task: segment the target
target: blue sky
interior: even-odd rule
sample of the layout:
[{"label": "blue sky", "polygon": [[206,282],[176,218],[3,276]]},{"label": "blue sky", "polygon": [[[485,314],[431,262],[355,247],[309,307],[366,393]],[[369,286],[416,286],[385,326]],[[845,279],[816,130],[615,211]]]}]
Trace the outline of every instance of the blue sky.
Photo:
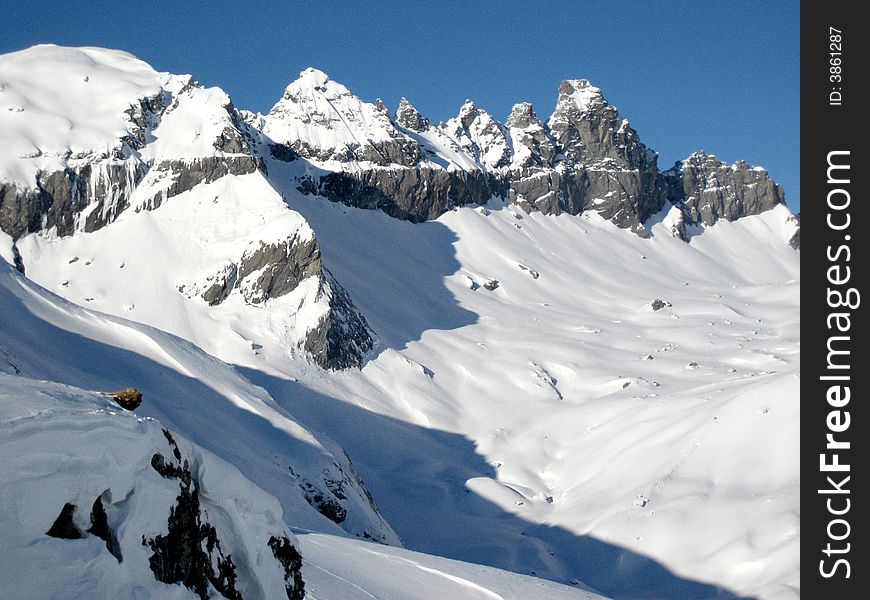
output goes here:
[{"label": "blue sky", "polygon": [[644,142],[659,153],[663,169],[695,150],[704,149],[729,162],[739,158],[764,166],[785,188],[788,205],[799,211],[799,3],[786,1],[725,2],[478,2],[474,3],[393,1],[345,2],[163,2],[43,2],[0,0],[0,54],[40,43],[105,46],[130,51],[160,70],[191,74],[202,83],[224,87],[238,107],[266,112],[302,68],[315,65],[368,101],[380,97],[393,109],[403,94],[434,122],[452,117],[467,97],[503,121],[516,101],[531,101],[542,120],[551,113],[561,79],[590,78],[632,123]]}]

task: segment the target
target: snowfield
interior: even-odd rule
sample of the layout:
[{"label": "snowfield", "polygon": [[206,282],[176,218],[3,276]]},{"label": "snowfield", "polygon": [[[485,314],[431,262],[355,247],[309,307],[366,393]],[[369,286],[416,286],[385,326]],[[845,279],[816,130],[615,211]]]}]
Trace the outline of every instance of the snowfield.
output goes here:
[{"label": "snowfield", "polygon": [[[87,211],[75,216],[70,236],[47,227],[13,238],[0,230],[0,581],[11,598],[195,598],[190,588],[155,580],[144,539],[164,534],[180,485],[154,468],[153,454],[173,455],[166,430],[190,464],[205,517],[236,566],[238,590],[244,598],[285,598],[284,573],[266,541],[283,535],[300,551],[307,599],[569,599],[799,599],[800,254],[788,245],[798,225],[785,205],[731,222],[686,226],[687,242],[674,236],[684,214],[669,203],[646,223],[647,240],[593,213],[547,215],[493,198],[484,206],[456,208],[418,225],[299,192],[295,177],[330,166],[340,152],[364,154],[371,142],[417,141],[439,167],[504,169],[505,146],[495,144],[475,164],[461,148],[484,146],[434,127],[412,132],[314,69],[303,72],[269,116],[236,113],[223,90],[193,86],[190,77],[160,73],[124,52],[44,46],[0,57],[0,182],[32,189],[39,172],[93,160],[148,163],[128,205],[102,227],[85,228]],[[332,311],[323,284],[335,276],[372,329],[374,344],[361,369],[323,370],[303,350],[301,341]],[[259,248],[317,241],[325,275],[308,275],[285,295],[261,296],[253,283],[261,269],[211,306],[203,293]],[[84,532],[94,500],[101,498],[116,538],[116,556],[96,534],[65,540],[45,535],[67,502],[78,506],[74,521]],[[257,152],[257,167],[208,179],[169,197],[160,197],[182,176],[171,170],[200,159],[255,159],[237,149]],[[137,131],[125,110],[155,94],[170,102],[159,122]],[[315,159],[284,161],[266,152],[267,140],[306,141]],[[128,386],[141,390],[144,401],[134,412],[123,411],[102,393]],[[130,134],[147,140],[127,158],[111,158]],[[584,83],[578,110],[601,103],[599,90]],[[502,127],[481,110],[481,140]],[[61,72],[52,86],[37,83]]]}]

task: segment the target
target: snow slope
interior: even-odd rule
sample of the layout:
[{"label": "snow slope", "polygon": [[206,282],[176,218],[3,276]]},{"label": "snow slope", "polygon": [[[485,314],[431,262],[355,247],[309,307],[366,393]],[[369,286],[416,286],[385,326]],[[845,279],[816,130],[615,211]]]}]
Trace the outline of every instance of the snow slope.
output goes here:
[{"label": "snow slope", "polygon": [[[380,354],[360,372],[325,375],[287,367],[262,355],[249,362],[251,376],[279,398],[293,394],[295,415],[339,439],[378,498],[384,514],[409,547],[564,581],[579,579],[615,597],[714,598],[719,592],[686,581],[719,585],[736,593],[768,598],[798,597],[799,501],[798,425],[799,419],[799,255],[785,244],[795,227],[785,209],[700,230],[688,244],[674,238],[665,222],[651,224],[654,238],[646,241],[595,218],[551,217],[494,204],[485,209],[458,209],[429,224],[409,225],[378,214],[299,197],[290,203],[321,233],[325,262],[346,284],[381,339]],[[375,444],[358,423],[388,431],[388,441]],[[658,297],[673,305],[654,312],[649,302]],[[644,555],[661,564],[670,574],[642,561]],[[492,293],[482,286],[494,278],[500,286]]]},{"label": "snow slope", "polygon": [[[322,467],[334,458],[318,438],[295,423],[262,390],[250,384],[233,369],[179,339],[150,328],[76,307],[30,283],[6,266],[0,266],[0,434],[2,490],[0,494],[0,536],[4,541],[0,572],[9,597],[46,598],[114,597],[147,598],[194,598],[185,587],[157,582],[148,567],[149,548],[140,540],[163,533],[178,490],[177,483],[160,477],[149,465],[153,453],[172,454],[162,428],[169,427],[183,457],[190,459],[205,515],[216,528],[224,554],[231,554],[237,567],[238,587],[244,598],[276,598],[284,596],[282,572],[265,542],[273,535],[288,536],[301,551],[307,598],[526,598],[538,595],[593,600],[602,596],[528,577],[362,541],[356,541],[309,507],[279,473],[289,461],[300,475]],[[44,535],[67,501],[87,509],[99,496],[117,536],[118,561],[95,534],[74,541]],[[144,392],[144,403],[134,414],[122,410],[96,390],[133,382]],[[371,511],[366,518],[381,526],[389,542],[399,541]],[[88,509],[77,512],[76,523],[86,529]],[[45,379],[74,382],[85,389]]]},{"label": "snow slope", "polygon": [[130,123],[124,113],[141,98],[155,95],[170,76],[157,73],[149,65],[127,53],[96,48],[73,49],[48,45],[42,45],[0,56],[0,147],[0,179],[24,186],[34,186],[37,169],[54,170],[62,168],[66,157],[89,154],[107,153],[118,145],[119,138],[130,132]]}]

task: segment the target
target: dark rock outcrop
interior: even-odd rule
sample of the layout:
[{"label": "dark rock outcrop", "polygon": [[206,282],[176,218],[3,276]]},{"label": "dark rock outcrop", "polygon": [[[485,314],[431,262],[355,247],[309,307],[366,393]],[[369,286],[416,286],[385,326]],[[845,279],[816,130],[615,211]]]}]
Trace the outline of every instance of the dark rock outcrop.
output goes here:
[{"label": "dark rock outcrop", "polygon": [[[236,287],[242,287],[247,301],[254,304],[259,304],[271,298],[279,297],[292,291],[306,278],[320,275],[322,271],[321,259],[319,246],[315,238],[300,240],[296,235],[289,239],[279,243],[267,244],[263,243],[255,250],[245,252],[240,260],[237,273]],[[261,273],[253,284],[245,285],[247,278],[256,271]]]},{"label": "dark rock outcrop", "polygon": [[340,500],[347,499],[340,487],[336,490],[330,487],[328,492],[321,489],[309,481],[302,479],[299,485],[307,502],[320,513],[324,516],[337,524],[343,523],[347,516],[347,510],[340,504]]},{"label": "dark rock outcrop", "polygon": [[110,526],[108,521],[108,517],[102,500],[102,496],[98,496],[93,504],[90,516],[91,526],[88,530],[88,532],[98,537],[104,541],[109,552],[117,559],[119,563],[123,560],[120,550],[120,546],[114,532]]},{"label": "dark rock outcrop", "polygon": [[72,540],[86,538],[86,533],[94,535],[104,541],[107,549],[120,563],[122,558],[118,541],[108,521],[108,517],[100,495],[95,499],[90,515],[90,526],[85,534],[75,522],[77,506],[71,503],[65,503],[60,513],[46,534],[55,538]]},{"label": "dark rock outcrop", "polygon": [[653,311],[657,311],[662,309],[666,307],[670,307],[673,305],[669,302],[665,301],[657,298],[650,301],[650,306]]},{"label": "dark rock outcrop", "polygon": [[[143,545],[149,546],[153,553],[149,559],[149,565],[157,580],[169,584],[180,583],[197,594],[203,600],[207,600],[210,585],[224,597],[233,600],[241,600],[242,596],[236,588],[236,568],[231,556],[223,554],[216,528],[203,520],[199,499],[198,484],[193,478],[188,461],[178,464],[173,463],[157,452],[152,458],[151,465],[163,478],[179,480],[179,494],[167,520],[167,533],[158,535],[148,540],[143,537]],[[169,432],[164,431],[176,457],[180,456],[177,445]]]},{"label": "dark rock outcrop", "polygon": [[304,348],[316,363],[325,369],[336,370],[361,367],[367,354],[373,347],[373,342],[368,325],[364,317],[353,304],[348,294],[324,268],[324,276],[321,280],[319,294],[325,295],[329,303],[329,310],[314,329],[310,331],[304,343]]},{"label": "dark rock outcrop", "polygon": [[664,174],[667,190],[668,199],[681,207],[687,223],[711,225],[720,219],[732,221],[744,216],[758,214],[784,203],[784,193],[781,186],[771,180],[766,170],[757,167],[752,168],[744,161],[738,161],[730,165],[705,152],[697,152]]},{"label": "dark rock outcrop", "polygon": [[272,536],[267,543],[274,556],[281,565],[284,571],[284,575],[285,589],[288,600],[301,600],[305,597],[304,584],[302,577],[302,557],[287,537],[283,536],[279,537]]},{"label": "dark rock outcrop", "polygon": [[65,503],[59,514],[46,534],[52,537],[63,539],[79,539],[83,537],[82,532],[74,522],[74,518],[77,507],[73,504],[69,503]]},{"label": "dark rock outcrop", "polygon": [[[21,189],[10,183],[0,183],[0,228],[14,239],[33,232],[55,228],[59,236],[68,236],[78,229],[88,232],[99,229],[115,219],[127,207],[130,196],[147,171],[147,165],[133,158],[123,162],[107,157],[96,157],[93,163],[76,164],[63,170],[51,172],[39,171],[36,176],[36,187],[32,189]],[[89,210],[86,217],[81,218],[86,206]]]},{"label": "dark rock outcrop", "polygon": [[452,207],[473,203],[482,204],[493,196],[500,195],[503,191],[497,179],[480,171],[449,171],[426,166],[406,167],[397,166],[390,169],[374,169],[355,172],[334,172],[325,174],[316,179],[303,179],[297,186],[302,193],[316,193],[332,201],[367,209],[381,209],[392,217],[413,222],[420,222],[436,218]]},{"label": "dark rock outcrop", "polygon": [[164,161],[153,167],[156,173],[163,173],[167,176],[172,178],[172,182],[166,189],[146,203],[145,208],[150,209],[155,209],[168,199],[191,190],[197,185],[205,183],[212,183],[227,175],[246,175],[265,168],[264,163],[259,159],[251,155],[225,156],[203,157],[186,160]]}]

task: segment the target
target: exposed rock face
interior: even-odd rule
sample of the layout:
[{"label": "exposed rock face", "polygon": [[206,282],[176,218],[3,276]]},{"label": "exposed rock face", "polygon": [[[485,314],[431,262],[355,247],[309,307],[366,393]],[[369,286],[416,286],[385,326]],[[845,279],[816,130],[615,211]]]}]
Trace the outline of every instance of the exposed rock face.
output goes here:
[{"label": "exposed rock face", "polygon": [[397,167],[389,169],[375,169],[352,173],[340,172],[328,173],[315,180],[309,178],[299,182],[298,189],[304,193],[316,193],[334,201],[361,208],[373,209],[378,208],[396,218],[417,222],[434,219],[453,206],[471,203],[483,204],[498,191],[496,180],[481,171],[449,171],[426,166],[413,167]]},{"label": "exposed rock face", "polygon": [[664,175],[668,185],[668,197],[673,202],[682,204],[685,217],[688,223],[712,225],[719,219],[731,221],[747,215],[758,214],[785,202],[782,187],[771,180],[766,170],[757,167],[753,168],[743,161],[738,161],[731,165],[718,160],[712,155],[699,151],[678,164]]},{"label": "exposed rock face", "polygon": [[13,184],[0,182],[0,228],[15,239],[27,233],[55,228],[59,236],[71,235],[76,229],[88,232],[97,230],[112,221],[127,208],[132,191],[144,176],[148,166],[134,158],[124,161],[106,157],[97,159],[92,163],[77,161],[61,171],[36,173],[36,189],[21,189]]},{"label": "exposed rock face", "polygon": [[282,566],[284,573],[285,589],[288,600],[301,600],[305,597],[304,584],[301,573],[302,565],[302,559],[300,554],[292,544],[289,539],[283,536],[279,537],[271,536],[267,544],[271,549],[275,557]]},{"label": "exposed rock face", "polygon": [[364,317],[353,304],[348,294],[335,280],[328,271],[324,270],[325,276],[321,281],[320,293],[328,298],[330,310],[320,322],[309,334],[304,344],[304,348],[318,365],[326,369],[336,370],[362,366],[364,359],[373,346],[373,342],[368,325]]},{"label": "exposed rock face", "polygon": [[[167,524],[168,532],[143,541],[154,552],[149,559],[149,565],[157,580],[166,583],[181,583],[193,591],[203,600],[208,599],[210,585],[224,597],[233,600],[241,600],[242,596],[236,588],[236,568],[230,555],[224,555],[215,528],[203,520],[200,508],[198,485],[193,479],[187,459],[181,464],[170,463],[159,453],[152,457],[152,466],[162,477],[179,480],[179,493],[175,506],[171,508]],[[180,455],[177,446],[169,431],[163,430],[176,455]]]},{"label": "exposed rock face", "polygon": [[146,208],[151,209],[157,208],[166,200],[190,190],[202,183],[211,183],[227,175],[245,175],[265,168],[261,161],[251,155],[237,156],[205,157],[186,160],[164,161],[154,167],[155,172],[172,178],[172,183],[159,195],[146,204]]},{"label": "exposed rock face", "polygon": [[[301,281],[309,277],[321,275],[322,269],[319,245],[315,239],[301,241],[296,236],[277,244],[268,244],[262,243],[258,249],[251,251],[246,251],[239,262],[236,286],[241,288],[246,299],[250,303],[257,304],[286,294],[294,290]],[[249,283],[250,275],[259,274],[255,281]]]},{"label": "exposed rock face", "polygon": [[398,108],[396,112],[396,123],[405,128],[411,130],[418,132],[423,132],[428,130],[431,126],[430,120],[420,114],[417,110],[406,98],[402,97]]},{"label": "exposed rock face", "polygon": [[76,510],[76,505],[69,503],[65,503],[60,513],[46,534],[52,537],[63,539],[79,539],[84,536],[74,521],[74,517]]},{"label": "exposed rock face", "polygon": [[[546,124],[538,118],[529,102],[515,105],[504,126],[468,99],[455,118],[435,126],[402,97],[393,122],[385,117],[383,106],[364,103],[320,72],[304,72],[264,120],[264,132],[277,135],[287,153],[309,160],[326,173],[302,175],[295,186],[305,194],[315,194],[356,207],[383,210],[391,216],[415,222],[432,219],[455,206],[484,203],[492,197],[503,197],[529,211],[536,210],[549,214],[595,211],[618,226],[646,236],[645,222],[670,200],[686,211],[685,222],[711,224],[721,218],[729,220],[760,213],[784,201],[781,190],[763,171],[738,163],[734,166],[710,163],[694,154],[683,166],[663,174],[658,170],[657,155],[642,143],[637,133],[595,86],[584,80],[565,80],[560,86],[555,109]],[[363,146],[376,147],[385,140],[396,146],[390,151],[365,152]],[[417,145],[417,150],[409,150],[408,141]],[[367,122],[364,115],[375,115]]]},{"label": "exposed rock face", "polygon": [[[539,120],[530,103],[524,103],[515,104],[505,124],[509,131],[512,139],[513,155],[512,166],[514,170],[532,167],[545,168],[552,167],[557,153],[557,145],[547,127]],[[524,174],[520,171],[517,176],[522,178]]]}]

